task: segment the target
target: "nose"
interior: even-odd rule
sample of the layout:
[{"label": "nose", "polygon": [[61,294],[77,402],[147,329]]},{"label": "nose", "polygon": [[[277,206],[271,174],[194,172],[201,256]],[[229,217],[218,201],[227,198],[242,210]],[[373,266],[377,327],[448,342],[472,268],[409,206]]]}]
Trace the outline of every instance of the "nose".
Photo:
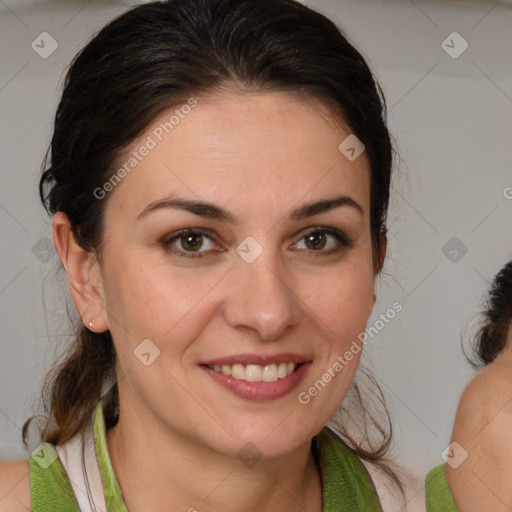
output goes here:
[{"label": "nose", "polygon": [[275,255],[275,251],[265,250],[253,263],[248,263],[242,258],[237,258],[232,271],[224,309],[224,315],[227,323],[234,328],[246,328],[257,332],[259,338],[265,341],[271,341],[280,339],[285,335],[286,331],[299,324],[302,317],[301,302],[293,283],[290,272],[285,272],[284,266]]}]

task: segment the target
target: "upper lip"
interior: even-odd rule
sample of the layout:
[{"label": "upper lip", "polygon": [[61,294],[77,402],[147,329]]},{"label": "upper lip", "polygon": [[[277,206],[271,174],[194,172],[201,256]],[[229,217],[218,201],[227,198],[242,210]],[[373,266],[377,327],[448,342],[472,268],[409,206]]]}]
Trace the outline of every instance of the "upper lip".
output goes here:
[{"label": "upper lip", "polygon": [[250,364],[265,366],[274,363],[285,363],[292,362],[298,364],[309,362],[311,359],[302,355],[290,353],[281,353],[272,355],[245,354],[233,355],[209,360],[199,363],[203,365],[228,365],[241,364],[245,365]]}]

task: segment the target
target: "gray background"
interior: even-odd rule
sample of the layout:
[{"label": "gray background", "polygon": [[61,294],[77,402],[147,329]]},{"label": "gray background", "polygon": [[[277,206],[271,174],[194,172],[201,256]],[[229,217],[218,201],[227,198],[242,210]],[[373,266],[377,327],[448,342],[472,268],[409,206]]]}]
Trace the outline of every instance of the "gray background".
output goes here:
[{"label": "gray background", "polygon": [[[475,317],[491,278],[512,255],[512,199],[505,198],[507,187],[512,187],[511,155],[512,99],[512,8],[498,1],[389,0],[307,0],[308,4],[335,20],[365,55],[384,89],[390,111],[389,122],[402,158],[395,180],[389,219],[389,258],[377,288],[378,300],[370,325],[396,301],[404,305],[403,311],[368,342],[365,358],[385,392],[395,425],[397,457],[420,475],[443,461],[440,455],[449,442],[451,427],[459,395],[472,373],[461,348],[475,330]],[[0,460],[27,457],[19,439],[22,422],[36,410],[42,377],[68,339],[64,305],[67,292],[57,281],[59,262],[50,243],[50,223],[38,200],[37,186],[42,158],[51,138],[51,126],[66,66],[92,33],[135,2],[91,1],[0,0],[0,137],[2,152],[0,199],[0,328]],[[44,60],[30,46],[42,32],[47,32],[59,43],[56,51]],[[466,52],[453,59],[441,45],[452,32],[457,32],[469,43]],[[453,52],[461,48],[458,41],[447,38]]]}]

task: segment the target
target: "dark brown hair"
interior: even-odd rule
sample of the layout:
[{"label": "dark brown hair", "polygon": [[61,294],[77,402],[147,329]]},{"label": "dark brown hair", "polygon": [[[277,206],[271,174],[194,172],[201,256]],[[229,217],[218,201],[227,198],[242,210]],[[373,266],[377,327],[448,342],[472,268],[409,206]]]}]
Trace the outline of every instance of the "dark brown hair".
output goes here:
[{"label": "dark brown hair", "polygon": [[[380,260],[381,243],[385,238],[394,148],[386,124],[386,105],[381,89],[361,54],[348,41],[341,30],[325,16],[294,0],[167,0],[138,6],[107,23],[75,57],[68,70],[54,122],[54,133],[43,163],[43,172],[40,182],[40,197],[50,215],[60,210],[68,216],[77,242],[85,249],[101,256],[104,201],[95,197],[94,192],[112,177],[120,156],[163,110],[185,103],[188,98],[204,96],[226,87],[242,90],[295,92],[322,103],[363,142],[371,170],[370,217],[374,259]],[[41,395],[48,421],[40,431],[41,440],[61,444],[84,430],[101,395],[105,378],[115,376],[115,351],[110,332],[96,334],[80,325],[64,359],[47,376]],[[358,456],[378,463],[384,458],[391,441],[391,422],[385,409],[385,427],[373,420],[382,436],[379,446],[367,446],[354,440],[341,424],[340,429]],[[111,400],[105,410],[106,428],[115,424],[115,410],[118,396],[115,385]],[[23,426],[24,443],[28,430],[31,418]],[[360,394],[355,383],[352,388],[356,397]],[[51,161],[47,168],[48,153],[51,149]]]},{"label": "dark brown hair", "polygon": [[490,288],[486,302],[485,308],[482,314],[483,319],[482,324],[475,338],[475,353],[479,360],[478,362],[472,362],[474,366],[479,366],[486,365],[494,361],[497,356],[501,353],[506,346],[508,333],[512,323],[512,261],[509,261],[497,274],[494,278]]}]

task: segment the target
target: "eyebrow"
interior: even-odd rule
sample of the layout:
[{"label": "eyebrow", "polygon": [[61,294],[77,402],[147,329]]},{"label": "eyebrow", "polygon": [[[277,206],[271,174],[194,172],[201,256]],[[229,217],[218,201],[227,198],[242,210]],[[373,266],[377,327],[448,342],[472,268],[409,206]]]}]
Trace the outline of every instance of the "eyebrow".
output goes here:
[{"label": "eyebrow", "polygon": [[[239,224],[240,220],[236,219],[231,212],[223,208],[212,203],[207,202],[176,197],[169,197],[151,203],[137,216],[137,220],[145,217],[152,212],[161,209],[171,208],[183,210],[205,218],[209,218],[232,224]],[[300,206],[292,211],[289,216],[291,220],[297,221],[341,207],[349,207],[355,209],[362,217],[364,213],[362,208],[356,201],[349,197],[344,195],[339,195],[334,197],[313,201]]]}]

